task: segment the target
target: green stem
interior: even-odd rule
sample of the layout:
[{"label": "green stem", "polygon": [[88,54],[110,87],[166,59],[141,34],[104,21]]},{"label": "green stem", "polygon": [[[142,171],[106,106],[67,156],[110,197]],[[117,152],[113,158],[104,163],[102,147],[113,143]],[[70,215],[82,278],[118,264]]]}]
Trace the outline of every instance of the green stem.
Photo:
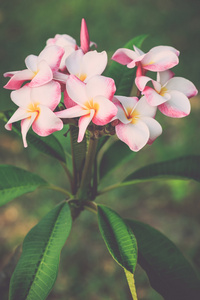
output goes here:
[{"label": "green stem", "polygon": [[63,168],[64,169],[67,176],[69,180],[71,188],[72,191],[73,189],[73,180],[71,172],[70,172],[65,163],[61,162],[61,164]]},{"label": "green stem", "polygon": [[98,211],[97,207],[96,203],[95,203],[91,201],[84,201],[83,203],[83,207],[89,211],[93,212],[93,213],[97,214],[97,209]]},{"label": "green stem", "polygon": [[84,166],[81,179],[80,187],[78,193],[78,198],[81,199],[85,199],[86,196],[88,199],[87,194],[88,188],[92,188],[90,186],[91,181],[92,173],[93,166],[96,154],[96,150],[98,141],[99,140],[93,137],[90,137],[90,139],[88,149]]},{"label": "green stem", "polygon": [[73,196],[69,191],[58,186],[56,186],[52,184],[49,185],[45,187],[48,189],[58,191],[66,195],[71,198],[73,198]]},{"label": "green stem", "polygon": [[124,186],[123,183],[118,183],[114,184],[105,188],[101,190],[97,193],[98,196],[108,192],[114,189]]}]

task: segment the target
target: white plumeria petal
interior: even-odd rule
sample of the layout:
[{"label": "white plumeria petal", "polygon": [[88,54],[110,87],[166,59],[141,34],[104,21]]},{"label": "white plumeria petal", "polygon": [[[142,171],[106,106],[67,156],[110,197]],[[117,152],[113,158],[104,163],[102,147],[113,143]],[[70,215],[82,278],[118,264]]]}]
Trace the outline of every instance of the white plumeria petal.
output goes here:
[{"label": "white plumeria petal", "polygon": [[10,95],[13,102],[18,106],[26,110],[31,103],[32,102],[31,97],[31,89],[28,85],[24,85],[23,87],[17,90],[11,92],[11,95]]},{"label": "white plumeria petal", "polygon": [[176,90],[183,93],[184,94],[189,98],[196,96],[198,92],[194,84],[190,81],[184,78],[180,77],[175,77],[173,78],[172,78],[167,82],[166,87],[169,90]]},{"label": "white plumeria petal", "polygon": [[15,73],[10,79],[6,85],[5,84],[4,88],[13,90],[18,89],[19,89],[24,82],[25,81],[30,80],[34,77],[34,73],[31,71],[27,69],[24,70],[15,72]]},{"label": "white plumeria petal", "polygon": [[141,117],[141,121],[142,121],[148,126],[150,135],[149,137],[148,144],[152,144],[156,138],[162,134],[162,129],[161,125],[154,119],[149,117],[144,116],[146,117]]},{"label": "white plumeria petal", "polygon": [[90,113],[90,110],[85,109],[78,105],[76,105],[74,106],[61,111],[55,112],[55,115],[61,118],[73,118],[82,116],[86,115]]},{"label": "white plumeria petal", "polygon": [[92,109],[96,110],[95,111],[95,114],[92,120],[94,124],[102,126],[108,124],[113,118],[117,113],[117,108],[113,102],[102,96],[96,96],[93,100],[93,104]]},{"label": "white plumeria petal", "polygon": [[92,99],[96,97],[97,96],[103,96],[106,98],[110,100],[112,100],[113,97],[116,90],[116,88],[115,83],[113,79],[108,77],[97,75],[90,79],[86,85],[86,91],[88,98],[88,99]]},{"label": "white plumeria petal", "polygon": [[2,75],[5,77],[11,77],[20,71],[9,71],[11,72],[7,72]]},{"label": "white plumeria petal", "polygon": [[38,59],[38,63],[44,60],[44,62],[45,60],[53,72],[58,70],[60,65],[61,60],[64,53],[64,49],[63,48],[56,45],[52,45],[52,46],[45,47],[43,51],[39,54]]},{"label": "white plumeria petal", "polygon": [[130,63],[135,59],[139,56],[138,55],[135,51],[129,49],[123,48],[121,48],[117,50],[113,55],[111,59],[123,65],[126,65]]},{"label": "white plumeria petal", "polygon": [[133,46],[133,47],[135,51],[138,56],[139,58],[139,56],[143,56],[145,53],[140,49],[134,45]]},{"label": "white plumeria petal", "polygon": [[131,124],[127,124],[119,123],[119,124],[115,126],[116,133],[119,139],[121,140],[128,145],[131,150],[136,152],[138,151],[146,145],[148,141],[150,136],[148,126],[143,122],[139,120],[134,124],[130,123]]},{"label": "white plumeria petal", "polygon": [[30,116],[30,117],[27,118],[22,120],[21,123],[21,131],[23,143],[25,148],[29,145],[27,145],[27,141],[26,139],[27,133],[34,121],[37,116],[37,115],[36,111],[34,114],[33,112]]},{"label": "white plumeria petal", "polygon": [[182,93],[178,91],[170,91],[170,93],[171,99],[166,102],[158,106],[158,108],[164,115],[175,118],[181,118],[186,116],[189,115],[191,108],[190,102],[186,96]]},{"label": "white plumeria petal", "polygon": [[135,107],[135,109],[140,115],[141,116],[145,116],[154,118],[156,113],[157,107],[150,105],[147,101],[146,97],[144,95],[137,103]]},{"label": "white plumeria petal", "polygon": [[89,114],[81,117],[79,120],[79,133],[77,142],[81,142],[83,140],[85,132],[93,117],[95,113],[95,110],[91,109]]},{"label": "white plumeria petal", "polygon": [[85,105],[85,104],[88,100],[88,97],[86,91],[86,84],[79,80],[76,76],[72,75],[70,75],[66,83],[66,89],[69,96],[72,100],[78,104],[86,109],[88,108]]},{"label": "white plumeria petal", "polygon": [[61,60],[59,69],[62,71],[64,71],[66,68],[66,60],[72,53],[76,51],[74,47],[72,46],[66,46],[62,49],[64,49],[64,54]]},{"label": "white plumeria petal", "polygon": [[78,77],[79,77],[80,71],[80,69],[82,61],[84,54],[82,50],[80,49],[79,49],[68,56],[65,62],[66,66],[67,69],[69,73],[77,76]]},{"label": "white plumeria petal", "polygon": [[49,82],[53,79],[53,74],[51,69],[47,62],[43,60],[38,63],[38,71],[35,75],[32,80],[29,84],[30,87],[35,87],[43,85]]},{"label": "white plumeria petal", "polygon": [[171,96],[170,95],[169,93],[165,93],[165,94],[166,95],[162,96],[156,92],[153,88],[146,86],[142,93],[146,98],[148,103],[153,106],[157,106],[169,100]]},{"label": "white plumeria petal", "polygon": [[127,118],[127,115],[124,109],[120,103],[118,104],[116,104],[116,105],[118,109],[117,115],[112,119],[115,120],[117,119],[124,124],[127,124],[131,122],[132,120]]},{"label": "white plumeria petal", "polygon": [[20,120],[22,120],[31,116],[31,113],[29,113],[25,110],[22,108],[18,108],[12,116],[8,121],[5,126],[5,127],[7,130],[11,130],[11,126],[10,126],[11,124]]},{"label": "white plumeria petal", "polygon": [[123,108],[124,108],[125,112],[127,113],[128,110],[131,111],[133,110],[138,102],[139,101],[137,97],[131,97],[121,96],[115,95],[114,99],[116,98],[121,103]]},{"label": "white plumeria petal", "polygon": [[53,111],[56,108],[60,101],[61,97],[61,90],[60,85],[58,82],[52,81],[48,83],[39,87],[31,88],[33,89],[29,88],[31,91],[31,98],[33,103],[39,103],[48,107]]},{"label": "white plumeria petal", "polygon": [[33,72],[37,72],[38,68],[37,66],[38,62],[38,57],[34,55],[30,55],[26,57],[25,62],[26,66],[29,70]]},{"label": "white plumeria petal", "polygon": [[72,100],[69,96],[67,90],[65,90],[64,93],[64,103],[66,108],[69,108],[74,106],[78,104]]},{"label": "white plumeria petal", "polygon": [[99,53],[95,50],[94,51],[90,51],[85,54],[82,59],[82,63],[80,69],[80,76],[86,77],[84,81],[87,82],[92,76],[97,75],[101,75],[105,69],[107,64],[107,55],[106,51],[101,51],[103,52]]},{"label": "white plumeria petal", "polygon": [[34,121],[32,125],[32,128],[34,132],[41,136],[47,136],[56,131],[58,131],[62,129],[63,127],[63,122],[47,107],[42,105],[38,105],[39,109],[39,113]]},{"label": "white plumeria petal", "polygon": [[177,54],[173,51],[169,50],[169,47],[167,46],[161,46],[159,47],[155,47],[150,50],[144,57],[141,62],[144,69],[157,72],[164,71],[173,67],[178,64],[179,61],[178,58]]},{"label": "white plumeria petal", "polygon": [[46,43],[48,47],[49,46],[51,45],[55,45],[65,48],[63,47],[69,46],[73,46],[75,49],[76,44],[76,40],[70,36],[66,34],[56,34],[54,38],[52,38],[48,39]]},{"label": "white plumeria petal", "polygon": [[157,74],[157,81],[160,82],[161,86],[164,86],[173,76],[174,78],[174,72],[173,72],[170,70],[165,70],[167,71],[159,72]]}]

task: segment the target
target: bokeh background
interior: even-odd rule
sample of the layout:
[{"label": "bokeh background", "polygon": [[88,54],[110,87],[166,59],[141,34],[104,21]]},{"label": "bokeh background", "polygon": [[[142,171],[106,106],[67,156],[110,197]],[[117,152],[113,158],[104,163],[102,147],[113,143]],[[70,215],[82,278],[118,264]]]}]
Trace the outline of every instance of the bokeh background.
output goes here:
[{"label": "bokeh background", "polygon": [[[81,20],[84,16],[88,25],[91,40],[98,44],[98,51],[106,50],[110,58],[115,50],[121,47],[133,37],[142,34],[149,34],[149,38],[144,42],[143,51],[147,51],[152,47],[158,45],[170,45],[181,51],[180,63],[174,70],[178,76],[185,77],[193,82],[200,89],[200,20],[199,16],[200,8],[200,0],[122,0],[103,0],[99,1],[69,0],[0,0],[0,73],[23,69],[25,57],[31,54],[38,55],[45,45],[46,40],[58,33],[62,34],[66,33],[72,36],[79,42],[79,36]],[[140,184],[111,192],[97,199],[99,203],[104,203],[113,208],[125,218],[134,218],[145,222],[155,227],[168,236],[183,252],[200,273],[200,230],[199,223],[200,217],[199,184],[194,182],[169,181],[164,183],[158,182]],[[96,217],[85,211],[74,224],[72,233],[62,252],[60,270],[55,286],[48,299],[89,300],[131,299],[125,277],[122,270],[111,258],[99,234]],[[163,134],[151,147],[147,146],[137,154],[135,159],[105,178],[101,186],[118,181],[135,168],[151,163],[188,154],[200,154],[200,140],[199,136],[200,122],[200,100],[198,96],[191,100],[192,110],[191,115],[184,119],[171,119],[158,114],[157,118],[163,126]],[[63,199],[63,195],[47,191],[38,191],[33,194],[28,194],[13,201],[0,209],[0,271],[9,262],[14,250],[22,241],[27,232],[57,203]],[[12,133],[5,131],[1,112],[0,131],[0,163],[12,164],[39,174],[49,181],[62,186],[66,185],[64,173],[58,162],[43,155],[30,147],[23,149],[21,138]],[[145,273],[139,266],[136,271],[136,283],[139,300],[162,300],[161,296],[151,289]],[[9,96],[11,92],[0,87],[0,112],[14,108]],[[7,287],[3,286],[0,291],[2,300],[7,299]],[[2,87],[7,81],[2,75],[1,79]]]}]

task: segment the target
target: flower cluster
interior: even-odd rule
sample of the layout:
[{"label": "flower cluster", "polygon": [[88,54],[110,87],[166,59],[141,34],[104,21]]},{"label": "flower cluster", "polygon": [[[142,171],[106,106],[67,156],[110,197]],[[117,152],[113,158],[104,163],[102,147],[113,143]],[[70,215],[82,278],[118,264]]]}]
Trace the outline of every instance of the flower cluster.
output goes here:
[{"label": "flower cluster", "polygon": [[[115,130],[116,135],[134,151],[138,151],[147,144],[151,144],[162,132],[162,127],[155,119],[157,108],[164,114],[170,117],[184,117],[190,113],[190,103],[188,99],[198,93],[192,82],[180,77],[174,77],[174,73],[170,69],[178,64],[179,51],[170,46],[160,46],[152,48],[147,54],[133,45],[134,50],[119,48],[114,54],[112,59],[130,68],[137,67],[135,83],[138,89],[140,97],[128,97],[115,95],[116,87],[113,79],[102,75],[106,67],[108,58],[105,51],[99,52],[91,50],[92,46],[97,47],[95,43],[90,41],[86,21],[82,19],[80,38],[80,47],[71,36],[58,34],[53,38],[48,39],[45,47],[38,56],[30,55],[25,59],[26,70],[8,72],[3,75],[10,78],[8,82],[4,87],[12,90],[11,99],[19,107],[4,127],[8,130],[12,130],[12,123],[21,120],[21,130],[24,146],[27,147],[26,135],[31,126],[34,132],[41,136],[47,136],[54,132],[62,129],[66,120],[74,118],[79,128],[78,142],[82,141],[89,125],[93,124],[92,128],[97,131],[102,132],[102,128],[111,127]],[[147,71],[157,72],[157,81],[146,76]],[[60,105],[62,91],[64,95],[64,104],[66,108]],[[109,133],[109,129],[103,131]]]}]

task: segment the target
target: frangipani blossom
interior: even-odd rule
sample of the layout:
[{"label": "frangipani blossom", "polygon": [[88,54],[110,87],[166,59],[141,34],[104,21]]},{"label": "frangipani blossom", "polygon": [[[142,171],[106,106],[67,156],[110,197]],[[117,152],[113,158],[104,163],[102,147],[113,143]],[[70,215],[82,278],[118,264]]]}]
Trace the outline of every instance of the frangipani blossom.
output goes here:
[{"label": "frangipani blossom", "polygon": [[34,132],[41,136],[47,136],[54,132],[63,129],[63,122],[57,117],[53,111],[60,102],[61,95],[60,86],[57,82],[52,81],[40,87],[32,88],[27,84],[20,89],[15,91],[11,92],[11,98],[14,103],[19,107],[12,116],[4,127],[8,130],[12,130],[12,123],[16,122],[21,120],[21,130],[24,147],[27,147],[26,135],[31,125]]},{"label": "frangipani blossom", "polygon": [[123,48],[118,49],[114,54],[112,57],[113,60],[123,65],[127,65],[128,68],[133,68],[136,66],[138,67],[136,76],[140,76],[145,75],[148,70],[151,71],[157,72],[164,71],[173,67],[178,64],[179,60],[178,61],[179,51],[172,47],[168,46],[159,46],[152,48],[149,52],[145,53],[139,49],[135,46],[133,46],[134,50],[134,51],[129,49]]},{"label": "frangipani blossom", "polygon": [[119,123],[115,127],[116,133],[119,139],[128,145],[131,150],[137,152],[147,144],[151,144],[162,132],[162,128],[160,124],[154,119],[156,112],[156,107],[153,107],[148,104],[145,97],[142,97],[139,101],[137,97],[133,97],[115,96],[113,101],[116,105],[118,109],[118,112],[115,118],[119,120]]},{"label": "frangipani blossom", "polygon": [[[80,79],[82,81],[86,83],[95,75],[100,75],[105,70],[107,63],[107,55],[106,51],[99,53],[95,50],[94,51],[90,51],[85,54],[84,55],[83,51],[80,49],[70,55],[66,60],[66,66],[69,73],[74,75]],[[68,108],[73,106],[76,105],[70,98],[67,92],[67,90],[65,90],[64,95],[64,102],[66,107]]]},{"label": "frangipani blossom", "polygon": [[75,39],[70,36],[66,34],[56,34],[54,38],[51,38],[46,41],[47,47],[51,45],[56,45],[60,47],[64,50],[64,54],[61,60],[59,68],[61,71],[65,71],[66,69],[66,67],[65,62],[67,57],[72,53],[78,49],[78,47]]},{"label": "frangipani blossom", "polygon": [[[142,94],[145,95],[148,103],[153,106],[158,106],[158,109],[165,115],[170,117],[179,118],[189,115],[191,108],[190,101],[187,99],[197,95],[198,91],[192,82],[184,78],[180,77],[173,77],[174,73],[169,70],[162,72],[157,73],[157,81],[155,81],[150,78],[145,76],[137,77],[135,82],[139,90],[142,91]],[[145,85],[151,80],[154,88]]]},{"label": "frangipani blossom", "polygon": [[55,45],[53,45],[46,48],[37,56],[33,55],[29,55],[25,60],[25,62],[27,69],[19,71],[9,72],[5,73],[3,77],[12,77],[4,87],[4,88],[9,89],[19,89],[24,82],[30,80],[29,87],[37,87],[45,84],[49,82],[53,79],[53,73],[57,71],[60,65],[60,62],[65,51],[60,47]]},{"label": "frangipani blossom", "polygon": [[115,105],[110,101],[112,99],[116,89],[115,84],[113,79],[101,76],[93,76],[86,84],[73,75],[70,75],[68,79],[66,84],[66,88],[70,98],[77,104],[70,108],[66,109],[62,111],[56,112],[56,115],[61,118],[71,118],[80,117],[79,122],[79,129],[78,142],[82,141],[86,130],[91,120],[94,124],[102,126],[110,122],[117,113],[117,109]]}]

